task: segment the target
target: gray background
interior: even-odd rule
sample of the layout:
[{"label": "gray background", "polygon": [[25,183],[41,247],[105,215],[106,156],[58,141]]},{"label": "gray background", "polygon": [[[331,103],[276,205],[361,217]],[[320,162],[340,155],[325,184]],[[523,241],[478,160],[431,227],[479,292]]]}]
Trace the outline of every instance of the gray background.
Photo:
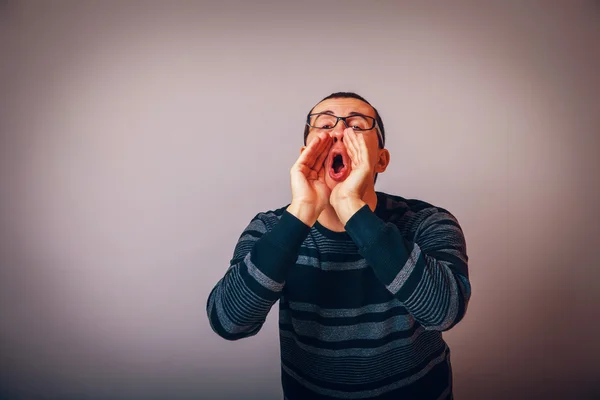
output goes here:
[{"label": "gray background", "polygon": [[272,312],[259,336],[236,342],[227,342],[211,332],[204,308],[209,291],[226,270],[239,234],[257,212],[280,207],[290,202],[289,169],[299,153],[305,114],[319,99],[337,90],[355,91],[369,99],[382,113],[392,160],[387,172],[380,176],[376,189],[437,204],[456,214],[467,236],[473,297],[465,320],[445,336],[452,348],[457,399],[530,398],[594,398],[600,378],[599,263],[599,196],[597,175],[600,121],[600,8],[597,2],[417,2],[222,2],[210,5],[199,3],[37,2],[0,4],[0,238],[0,397],[14,399],[192,399],[280,399],[277,312]]}]

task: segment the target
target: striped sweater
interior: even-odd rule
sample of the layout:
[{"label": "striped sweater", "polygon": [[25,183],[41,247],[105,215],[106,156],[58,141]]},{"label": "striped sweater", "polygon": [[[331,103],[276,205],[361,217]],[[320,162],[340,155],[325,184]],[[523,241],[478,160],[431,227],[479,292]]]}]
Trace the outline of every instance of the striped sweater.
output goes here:
[{"label": "striped sweater", "polygon": [[346,223],[346,232],[334,232],[317,223],[310,228],[283,208],[257,214],[239,238],[228,270],[208,296],[207,311],[212,329],[225,339],[234,340],[254,335],[259,332],[272,305],[279,299],[279,319],[282,385],[285,398],[291,400],[324,399],[452,399],[452,378],[449,349],[442,337],[442,332],[451,328],[463,318],[471,293],[464,236],[458,222],[448,211],[423,202],[378,192],[375,212],[365,205]]}]

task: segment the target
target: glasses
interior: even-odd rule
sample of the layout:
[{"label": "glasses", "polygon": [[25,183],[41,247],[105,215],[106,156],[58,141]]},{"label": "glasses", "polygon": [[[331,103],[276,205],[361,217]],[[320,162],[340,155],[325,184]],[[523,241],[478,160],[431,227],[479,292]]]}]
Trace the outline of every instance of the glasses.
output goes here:
[{"label": "glasses", "polygon": [[352,115],[345,117],[341,117],[326,113],[317,113],[313,114],[309,114],[306,122],[309,127],[324,130],[333,130],[341,119],[347,128],[351,128],[355,131],[361,132],[371,130],[375,128],[377,129],[378,138],[380,147],[383,148],[383,138],[380,130],[375,118],[359,114]]}]

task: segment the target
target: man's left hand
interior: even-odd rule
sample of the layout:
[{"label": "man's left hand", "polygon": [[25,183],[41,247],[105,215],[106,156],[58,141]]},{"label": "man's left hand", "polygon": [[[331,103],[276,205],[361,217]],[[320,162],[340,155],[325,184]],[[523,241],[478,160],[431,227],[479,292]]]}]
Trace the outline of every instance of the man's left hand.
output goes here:
[{"label": "man's left hand", "polygon": [[365,142],[363,135],[355,133],[352,128],[347,128],[344,132],[344,142],[348,155],[351,160],[351,173],[346,179],[335,186],[332,191],[330,197],[330,203],[335,210],[341,222],[345,225],[349,218],[365,204],[363,198],[369,186],[373,181],[374,172],[373,167],[370,163],[369,151]]}]

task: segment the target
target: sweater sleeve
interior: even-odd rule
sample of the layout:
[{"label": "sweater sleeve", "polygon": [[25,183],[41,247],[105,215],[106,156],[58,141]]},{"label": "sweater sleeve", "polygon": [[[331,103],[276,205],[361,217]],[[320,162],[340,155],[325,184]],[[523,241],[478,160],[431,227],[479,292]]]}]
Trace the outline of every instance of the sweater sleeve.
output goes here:
[{"label": "sweater sleeve", "polygon": [[265,214],[258,214],[249,224],[238,239],[230,266],[222,279],[218,282],[209,295],[207,303],[207,312],[211,327],[219,335],[228,340],[235,340],[254,335],[261,329],[272,306],[279,298],[284,286],[287,272],[297,259],[299,249],[310,229],[307,225],[285,210],[282,218],[269,230],[268,224],[264,222]]},{"label": "sweater sleeve", "polygon": [[395,297],[401,301],[412,316],[426,329],[444,331],[450,329],[464,317],[472,289],[468,277],[468,260],[464,236],[457,220],[449,212],[435,208],[429,208],[417,226],[413,241],[406,240],[395,224],[384,222],[365,205],[348,220],[345,228],[359,248],[360,253],[374,270],[377,277]]}]

